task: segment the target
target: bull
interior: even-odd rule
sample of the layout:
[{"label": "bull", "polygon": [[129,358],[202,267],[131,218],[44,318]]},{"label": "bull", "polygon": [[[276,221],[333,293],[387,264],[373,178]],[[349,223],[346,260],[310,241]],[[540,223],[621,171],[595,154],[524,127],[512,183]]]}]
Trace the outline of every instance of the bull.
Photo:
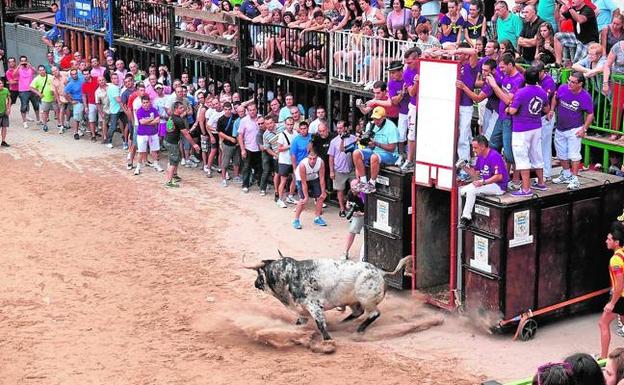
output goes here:
[{"label": "bull", "polygon": [[254,284],[257,289],[270,293],[288,308],[298,315],[296,325],[306,324],[309,316],[313,319],[324,340],[332,340],[327,330],[324,311],[347,306],[351,309],[351,313],[342,322],[354,320],[365,314],[367,318],[357,327],[357,332],[362,333],[381,315],[377,307],[385,296],[386,286],[383,276],[395,274],[401,270],[412,256],[408,256],[400,260],[394,271],[386,272],[369,263],[346,260],[322,259],[300,261],[284,256],[278,251],[281,258],[276,260],[264,260],[252,265],[246,265],[243,257],[243,267],[257,271],[257,277]]}]

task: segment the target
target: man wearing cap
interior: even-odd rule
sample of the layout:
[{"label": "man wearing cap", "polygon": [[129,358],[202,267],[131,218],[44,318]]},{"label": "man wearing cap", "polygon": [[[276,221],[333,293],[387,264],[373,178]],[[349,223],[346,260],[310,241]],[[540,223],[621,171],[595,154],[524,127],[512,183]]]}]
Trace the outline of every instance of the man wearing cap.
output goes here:
[{"label": "man wearing cap", "polygon": [[[373,123],[368,125],[366,132],[370,132],[370,139],[368,143],[364,143],[360,140],[361,144],[367,146],[362,149],[355,150],[353,154],[353,158],[356,174],[360,181],[360,190],[367,194],[372,193],[376,191],[375,185],[379,170],[381,165],[391,165],[397,162],[398,156],[398,149],[399,135],[397,127],[393,122],[386,118],[386,110],[382,107],[375,107],[371,116]],[[367,183],[365,164],[370,164],[371,179]]]},{"label": "man wearing cap", "polygon": [[405,67],[403,71],[403,77],[409,97],[407,119],[408,123],[407,138],[408,143],[407,156],[405,162],[401,165],[401,169],[405,170],[411,168],[413,165],[415,150],[415,136],[417,113],[417,98],[419,77],[418,66],[418,59],[422,52],[419,47],[412,47],[406,51],[404,55]]}]

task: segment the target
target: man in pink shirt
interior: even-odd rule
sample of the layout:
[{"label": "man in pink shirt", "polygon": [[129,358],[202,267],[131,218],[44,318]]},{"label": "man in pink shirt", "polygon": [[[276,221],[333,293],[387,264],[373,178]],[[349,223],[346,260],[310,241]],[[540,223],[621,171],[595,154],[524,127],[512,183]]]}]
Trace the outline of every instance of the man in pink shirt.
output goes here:
[{"label": "man in pink shirt", "polygon": [[39,113],[39,98],[31,92],[30,85],[34,78],[36,72],[29,62],[26,56],[21,56],[19,66],[14,71],[14,78],[17,78],[20,103],[20,110],[24,128],[28,128],[27,118],[27,114],[29,110],[29,102],[31,103],[35,112],[37,122],[41,124]]},{"label": "man in pink shirt", "polygon": [[8,57],[8,68],[5,75],[7,80],[7,85],[10,93],[11,105],[15,104],[19,95],[17,77],[14,71],[17,67],[16,60],[14,57]]},{"label": "man in pink shirt", "polygon": [[258,144],[257,137],[259,132],[259,128],[257,114],[257,108],[255,104],[251,104],[247,106],[247,115],[241,119],[238,131],[238,140],[241,150],[241,156],[243,160],[243,179],[242,188],[243,192],[247,193],[251,184],[251,169],[253,168],[256,180],[259,181],[261,173],[261,152]]}]

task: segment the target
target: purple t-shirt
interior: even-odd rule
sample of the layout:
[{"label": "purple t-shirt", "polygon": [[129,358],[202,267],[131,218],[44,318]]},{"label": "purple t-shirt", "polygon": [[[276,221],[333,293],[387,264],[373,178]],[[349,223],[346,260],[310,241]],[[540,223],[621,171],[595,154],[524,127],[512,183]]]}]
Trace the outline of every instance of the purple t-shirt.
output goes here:
[{"label": "purple t-shirt", "polygon": [[146,124],[141,124],[139,120],[146,118],[152,118],[160,116],[158,110],[152,106],[147,110],[142,107],[136,111],[136,115],[138,123],[137,135],[154,135],[158,133],[158,124],[152,124],[154,125]]},{"label": "purple t-shirt", "polygon": [[[515,73],[517,74],[511,76],[507,75],[503,77],[500,85],[504,92],[508,94],[515,94],[524,84],[524,79],[523,75],[519,72]],[[510,119],[511,117],[505,112],[506,104],[501,100],[499,103],[499,109],[498,111],[500,120]]]},{"label": "purple t-shirt", "polygon": [[[331,140],[328,151],[328,155],[333,157],[334,167],[334,171],[342,173],[350,173],[353,169],[353,165],[352,158],[351,154],[348,154],[343,151],[340,151],[341,137],[337,136]],[[351,135],[343,141],[345,147],[357,141],[357,138],[353,135]]]},{"label": "purple t-shirt", "polygon": [[503,177],[501,181],[496,184],[504,191],[506,190],[509,177],[503,157],[497,151],[492,148],[490,148],[486,157],[478,156],[476,161],[475,170],[478,171],[482,180],[488,179],[497,174],[501,174]]},{"label": "purple t-shirt", "polygon": [[[388,94],[390,98],[394,97],[402,91],[403,86],[405,83],[403,79],[399,81],[393,80],[392,79],[388,81]],[[409,96],[406,94],[401,100],[398,105],[400,115],[401,114],[407,114],[408,110]]]},{"label": "purple t-shirt", "polygon": [[439,40],[441,44],[446,42],[457,43],[457,37],[459,32],[463,29],[465,21],[461,15],[454,24],[451,19],[445,14],[440,20],[440,25],[447,25],[451,26],[450,34],[446,36],[442,33]]},{"label": "purple t-shirt", "polygon": [[556,96],[558,100],[557,107],[557,130],[565,131],[583,126],[584,120],[584,113],[594,113],[591,95],[586,90],[582,89],[576,94],[570,91],[567,84],[563,84],[558,88]]},{"label": "purple t-shirt", "polygon": [[494,92],[491,86],[486,82],[484,82],[484,84],[481,89],[481,93],[482,91],[487,97],[486,108],[492,111],[493,111],[497,110],[499,105],[500,101],[498,97]]},{"label": "purple t-shirt", "polygon": [[544,78],[540,81],[540,85],[544,91],[548,94],[548,98],[549,104],[554,95],[557,88],[556,84],[553,78],[549,74],[545,74]]},{"label": "purple t-shirt", "polygon": [[528,85],[518,90],[515,94],[510,107],[517,109],[516,114],[512,116],[512,132],[523,132],[541,128],[541,118],[544,106],[546,105],[548,96],[546,92],[539,85]]},{"label": "purple t-shirt", "polygon": [[[474,89],[474,88],[478,73],[478,66],[472,67],[471,68],[470,63],[465,63],[461,68],[460,74],[460,78],[465,85],[470,89]],[[474,102],[464,91],[461,91],[460,96],[460,106],[472,106]]]},{"label": "purple t-shirt", "polygon": [[[403,79],[405,83],[408,87],[412,87],[414,84],[414,77],[418,74],[418,70],[416,69],[410,69],[410,68],[406,66],[404,70],[403,77]],[[417,105],[416,101],[417,97],[417,93],[415,96],[411,96],[409,100],[409,104],[411,104],[415,106]]]}]

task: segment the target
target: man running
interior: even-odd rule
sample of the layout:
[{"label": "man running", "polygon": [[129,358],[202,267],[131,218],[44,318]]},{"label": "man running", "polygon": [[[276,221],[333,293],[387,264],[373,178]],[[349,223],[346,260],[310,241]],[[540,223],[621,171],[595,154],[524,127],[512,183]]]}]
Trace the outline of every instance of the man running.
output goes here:
[{"label": "man running", "polygon": [[176,188],[181,186],[177,183],[182,179],[176,174],[181,157],[179,146],[180,138],[183,134],[197,152],[200,150],[200,146],[193,142],[192,138],[188,130],[188,120],[183,116],[186,112],[186,108],[182,102],[176,101],[172,107],[172,115],[167,124],[167,132],[163,142],[164,146],[168,151],[169,157],[169,164],[167,169],[165,186],[169,188]]}]

